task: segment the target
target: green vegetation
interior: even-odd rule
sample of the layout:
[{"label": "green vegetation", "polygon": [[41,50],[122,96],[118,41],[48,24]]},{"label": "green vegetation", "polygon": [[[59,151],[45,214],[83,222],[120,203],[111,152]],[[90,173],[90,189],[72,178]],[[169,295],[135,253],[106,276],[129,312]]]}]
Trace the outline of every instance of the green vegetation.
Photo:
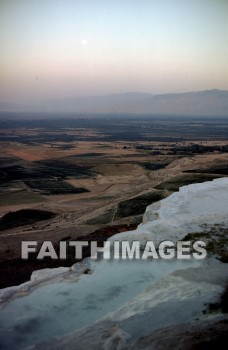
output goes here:
[{"label": "green vegetation", "polygon": [[14,205],[23,204],[39,203],[40,202],[46,201],[46,199],[37,194],[32,192],[28,192],[27,190],[20,190],[20,191],[5,193],[0,195],[0,206]]},{"label": "green vegetation", "polygon": [[104,213],[102,214],[92,218],[86,221],[85,224],[93,225],[102,224],[107,224],[112,222],[115,211],[115,207],[113,207],[109,209]]},{"label": "green vegetation", "polygon": [[144,163],[140,163],[138,164],[142,165],[145,169],[154,171],[162,169],[166,167],[169,163],[170,162],[160,163],[146,162]]},{"label": "green vegetation", "polygon": [[0,231],[2,231],[26,225],[32,224],[38,221],[51,219],[52,218],[56,215],[55,213],[48,211],[32,209],[22,209],[15,212],[10,212],[4,215],[0,220]]},{"label": "green vegetation", "polygon": [[188,174],[184,175],[175,177],[168,181],[163,182],[155,187],[157,189],[161,190],[178,191],[180,187],[191,184],[204,182],[208,181],[212,181],[214,179],[220,177],[216,175],[200,174],[196,174],[192,175]]},{"label": "green vegetation", "polygon": [[216,225],[207,232],[190,233],[184,237],[183,241],[192,241],[201,240],[205,242],[206,244],[206,249],[208,254],[212,254],[216,256],[218,260],[219,260],[224,263],[228,263],[228,229],[225,229],[219,226],[220,225]]},{"label": "green vegetation", "polygon": [[220,146],[217,145],[213,146],[208,146],[197,144],[190,144],[192,145],[184,146],[178,146],[172,147],[170,148],[170,152],[175,155],[179,154],[180,155],[190,155],[199,154],[210,153],[214,152],[227,153],[228,151],[228,145],[224,145]]},{"label": "green vegetation", "polygon": [[79,187],[75,187],[61,180],[53,180],[41,179],[39,180],[29,180],[25,181],[26,185],[30,187],[31,189],[36,190],[45,195],[52,195],[71,194],[75,194],[80,193],[89,192],[89,190],[85,188]]},{"label": "green vegetation", "polygon": [[105,156],[105,154],[103,153],[91,152],[93,153],[86,153],[78,154],[70,157],[79,158],[85,158],[96,157]]},{"label": "green vegetation", "polygon": [[9,165],[5,165],[1,166],[0,171],[0,176],[2,181],[9,182],[21,180],[26,179],[35,180],[39,178],[49,180],[55,178],[61,179],[63,180],[69,178],[84,178],[93,177],[94,173],[89,170],[87,166],[75,164],[75,161],[71,159],[60,160],[54,159],[49,160],[38,161],[31,164],[22,162]]},{"label": "green vegetation", "polygon": [[228,175],[228,165],[222,164],[224,165],[216,166],[212,167],[202,168],[191,170],[183,171],[186,173],[200,173],[215,174]]},{"label": "green vegetation", "polygon": [[118,207],[116,212],[115,219],[118,219],[134,215],[140,215],[144,214],[145,211],[147,206],[164,198],[165,196],[163,192],[161,191],[155,191],[138,196],[137,196],[131,199],[123,201],[118,204]]},{"label": "green vegetation", "polygon": [[[42,201],[34,192],[34,194],[24,191],[20,191],[20,193],[11,194],[11,188],[16,186],[14,184],[25,184],[35,192],[39,192],[44,195],[67,194],[73,194],[87,192],[89,191],[85,188],[77,188],[63,181],[70,178],[86,178],[94,176],[94,172],[90,171],[88,166],[75,164],[75,160],[69,157],[64,159],[54,159],[39,161],[31,163],[22,161],[14,160],[14,159],[9,162],[8,158],[2,158],[2,165],[0,168],[0,175],[1,181],[0,190],[3,194],[0,199],[0,205],[30,203]],[[21,201],[19,198],[21,193]],[[4,193],[8,192],[7,195]]]}]

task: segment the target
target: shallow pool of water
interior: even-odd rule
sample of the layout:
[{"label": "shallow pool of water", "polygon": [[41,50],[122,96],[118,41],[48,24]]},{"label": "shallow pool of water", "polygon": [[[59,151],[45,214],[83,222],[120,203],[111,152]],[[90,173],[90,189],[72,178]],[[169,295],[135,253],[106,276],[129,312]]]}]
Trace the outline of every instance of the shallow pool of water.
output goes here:
[{"label": "shallow pool of water", "polygon": [[51,283],[40,287],[36,289],[28,295],[14,299],[0,312],[0,348],[2,344],[3,349],[17,350],[23,349],[27,346],[38,343],[46,339],[54,337],[62,336],[75,330],[92,324],[118,308],[141,292],[146,288],[158,280],[175,270],[189,267],[198,266],[199,262],[195,260],[186,261],[176,260],[167,261],[163,260],[143,261],[142,260],[112,261],[103,260],[101,261],[92,262],[93,273],[89,275],[85,274],[81,275],[78,281],[72,282],[67,282]]}]

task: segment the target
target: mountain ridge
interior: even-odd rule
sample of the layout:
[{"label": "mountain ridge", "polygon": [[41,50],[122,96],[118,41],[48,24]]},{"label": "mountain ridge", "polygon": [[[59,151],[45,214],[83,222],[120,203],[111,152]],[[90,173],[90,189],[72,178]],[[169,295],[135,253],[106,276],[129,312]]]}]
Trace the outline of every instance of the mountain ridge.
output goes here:
[{"label": "mountain ridge", "polygon": [[228,90],[211,89],[211,90],[194,91],[179,93],[154,94],[139,92],[130,92],[101,95],[95,95],[80,97],[73,97],[57,99],[48,99],[32,106],[21,105],[21,109],[18,104],[10,104],[0,103],[0,111],[5,112],[11,112],[17,110],[20,112],[25,111],[59,113],[121,113],[144,114],[173,115],[197,115],[201,116],[205,115],[212,116],[228,116]]}]

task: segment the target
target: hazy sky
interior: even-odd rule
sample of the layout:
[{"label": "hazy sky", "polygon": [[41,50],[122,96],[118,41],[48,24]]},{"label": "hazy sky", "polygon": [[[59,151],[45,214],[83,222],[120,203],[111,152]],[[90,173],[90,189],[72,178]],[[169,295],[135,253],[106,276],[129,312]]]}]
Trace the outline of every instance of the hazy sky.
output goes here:
[{"label": "hazy sky", "polygon": [[228,89],[228,0],[0,0],[0,101],[13,102],[30,102],[46,98],[94,95],[131,91],[158,93],[211,89],[211,88]]}]

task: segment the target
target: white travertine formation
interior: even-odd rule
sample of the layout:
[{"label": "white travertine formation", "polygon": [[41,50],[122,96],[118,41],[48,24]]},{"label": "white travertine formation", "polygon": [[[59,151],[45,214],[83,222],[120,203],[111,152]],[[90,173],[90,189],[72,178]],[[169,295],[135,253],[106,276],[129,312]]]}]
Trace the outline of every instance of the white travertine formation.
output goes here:
[{"label": "white travertine formation", "polygon": [[228,222],[228,178],[221,178],[208,182],[189,185],[180,188],[179,192],[174,193],[168,197],[147,207],[142,222],[135,231],[130,231],[118,234],[112,237],[111,240],[128,240],[130,241],[137,240],[143,241],[152,240],[155,244],[165,240],[170,240],[174,242],[181,239],[187,234],[193,232],[203,232],[216,224],[226,227]]}]

